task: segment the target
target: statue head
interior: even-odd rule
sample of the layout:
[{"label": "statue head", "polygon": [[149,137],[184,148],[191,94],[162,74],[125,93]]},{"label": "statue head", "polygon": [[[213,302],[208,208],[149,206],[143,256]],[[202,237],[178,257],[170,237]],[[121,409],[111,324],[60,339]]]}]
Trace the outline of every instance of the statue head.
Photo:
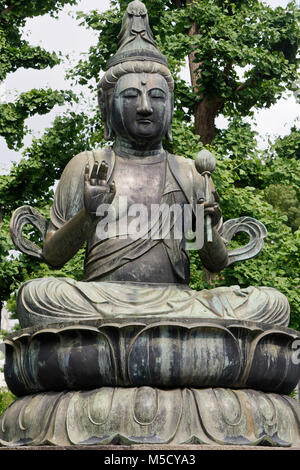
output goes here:
[{"label": "statue head", "polygon": [[147,11],[145,5],[138,0],[129,3],[123,19],[122,27],[119,37],[119,47],[117,52],[109,61],[107,65],[107,71],[100,81],[98,87],[98,98],[100,108],[105,125],[105,137],[108,141],[114,136],[130,141],[147,145],[160,142],[165,135],[168,139],[172,139],[171,128],[174,98],[173,99],[174,82],[167,65],[167,60],[156,47],[149,25]]}]

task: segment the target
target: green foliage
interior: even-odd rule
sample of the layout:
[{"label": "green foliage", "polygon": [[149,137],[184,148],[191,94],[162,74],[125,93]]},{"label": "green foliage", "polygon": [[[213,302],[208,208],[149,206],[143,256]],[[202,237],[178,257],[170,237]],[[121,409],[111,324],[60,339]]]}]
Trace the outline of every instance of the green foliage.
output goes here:
[{"label": "green foliage", "polygon": [[0,416],[2,415],[4,411],[8,408],[10,404],[16,400],[16,397],[10,391],[3,387],[3,388],[0,389]]},{"label": "green foliage", "polygon": [[20,37],[21,33],[16,26],[9,28],[6,23],[4,26],[0,18],[0,81],[4,80],[9,73],[14,72],[21,67],[27,68],[42,69],[49,67],[53,67],[59,63],[60,61],[56,54],[45,51],[38,46],[34,47],[30,46],[27,42]]},{"label": "green foliage", "polygon": [[[91,136],[89,126],[89,119],[81,113],[69,112],[55,118],[52,127],[47,129],[42,137],[38,139],[33,139],[32,145],[24,151],[24,158],[17,164],[13,166],[10,175],[0,176],[0,206],[2,206],[3,215],[9,214],[20,205],[29,204],[34,204],[38,206],[42,206],[50,201],[53,196],[53,192],[51,188],[55,182],[60,176],[68,161],[76,154],[90,147],[92,137]],[[91,130],[97,129],[92,127]]]},{"label": "green foliage", "polygon": [[33,89],[29,92],[20,94],[16,102],[14,103],[10,103],[0,104],[0,135],[5,138],[8,148],[17,150],[22,146],[22,142],[27,130],[25,124],[25,120],[36,113],[41,115],[47,113],[56,105],[62,105],[67,101],[74,99],[72,92],[56,91],[49,89],[41,90]]},{"label": "green foliage", "polygon": [[289,396],[294,399],[300,401],[300,395],[299,388],[297,389],[292,391]]},{"label": "green foliage", "polygon": [[296,126],[292,126],[290,133],[287,136],[281,137],[277,139],[273,146],[271,146],[270,152],[281,157],[283,159],[293,159],[300,160],[300,129],[297,129]]},{"label": "green foliage", "polygon": [[38,46],[34,47],[22,38],[22,29],[27,19],[48,13],[53,16],[66,4],[76,4],[76,0],[46,0],[42,2],[35,0],[14,0],[10,2],[0,1],[0,82],[6,78],[7,74],[16,71],[19,67],[41,69],[57,65],[60,61],[57,54],[46,51]]},{"label": "green foliage", "polygon": [[[54,15],[66,4],[75,4],[77,0],[48,0],[41,2],[34,0],[15,0],[11,2],[0,1],[0,82],[6,78],[8,74],[14,72],[20,68],[43,69],[47,67],[53,67],[59,63],[60,59],[57,54],[46,51],[39,47],[33,47],[22,38],[22,29],[25,25],[27,19],[47,13]],[[4,137],[9,148],[16,149],[21,148],[24,136],[28,131],[24,123],[27,118],[36,114],[47,114],[56,104],[61,105],[66,101],[70,102],[75,99],[74,94],[70,91],[57,91],[49,89],[31,90],[19,95],[15,102],[5,103],[0,103],[0,136]]]},{"label": "green foliage", "polygon": [[276,209],[282,214],[288,218],[286,222],[295,232],[300,226],[300,198],[299,189],[297,194],[297,191],[290,186],[286,186],[282,184],[272,184],[265,189],[265,199]]},{"label": "green foliage", "polygon": [[[79,132],[85,118],[74,115],[70,116],[64,115],[56,120],[52,129],[45,133],[41,140],[35,139],[31,147],[26,150],[24,157],[18,165],[14,165],[10,175],[0,177],[0,260],[1,264],[0,277],[0,311],[4,301],[9,299],[10,293],[15,291],[22,281],[29,277],[29,273],[37,269],[38,264],[24,256],[15,256],[12,242],[9,235],[9,221],[12,211],[20,205],[31,203],[41,208],[50,201],[53,194],[51,187],[59,176],[64,165],[76,149],[76,145],[82,149],[76,139],[85,136],[87,132]],[[43,69],[47,67],[53,67],[60,62],[59,54],[46,51],[40,47],[34,47],[22,38],[22,31],[27,19],[48,13],[54,17],[66,4],[72,5],[76,4],[76,0],[47,0],[40,2],[33,0],[16,0],[11,2],[0,2],[0,82],[6,78],[8,74],[14,72],[20,68]],[[54,106],[75,100],[74,94],[70,91],[59,91],[47,89],[38,90],[34,89],[25,93],[21,93],[14,102],[6,103],[0,103],[0,136],[4,137],[9,148],[18,149],[22,146],[23,138],[28,131],[25,122],[28,117],[38,114],[48,113]],[[66,152],[60,166],[57,151],[58,146]],[[68,151],[68,138],[72,143],[72,150]],[[82,146],[86,141],[82,139]]]},{"label": "green foliage", "polygon": [[0,16],[6,21],[13,21],[17,24],[25,20],[25,19],[43,15],[47,13],[54,17],[66,4],[72,5],[76,4],[76,0],[43,0],[43,2],[36,0],[15,0],[10,2],[2,1],[0,3]]},{"label": "green foliage", "polygon": [[172,130],[173,138],[173,142],[164,141],[164,147],[171,153],[185,156],[188,158],[194,158],[197,153],[204,147],[201,141],[199,136],[195,135],[193,126],[186,122],[182,122],[182,120],[175,117],[173,121]]}]

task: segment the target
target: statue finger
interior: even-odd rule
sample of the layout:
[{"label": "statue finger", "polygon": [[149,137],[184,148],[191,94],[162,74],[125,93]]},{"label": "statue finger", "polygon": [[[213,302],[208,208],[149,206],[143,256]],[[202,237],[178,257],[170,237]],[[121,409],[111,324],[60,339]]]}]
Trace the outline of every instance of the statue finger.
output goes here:
[{"label": "statue finger", "polygon": [[104,161],[102,161],[99,169],[98,178],[100,181],[101,182],[106,182],[107,179],[108,167],[107,163]]},{"label": "statue finger", "polygon": [[89,163],[86,163],[84,173],[84,181],[87,182],[88,182],[89,178]]},{"label": "statue finger", "polygon": [[219,206],[219,204],[215,202],[205,201],[204,204],[204,208],[207,209],[217,209]]},{"label": "statue finger", "polygon": [[110,192],[112,193],[116,193],[116,189],[115,182],[114,180],[110,185]]},{"label": "statue finger", "polygon": [[96,180],[97,178],[98,172],[99,162],[96,161],[93,166],[93,167],[90,178],[92,180]]}]

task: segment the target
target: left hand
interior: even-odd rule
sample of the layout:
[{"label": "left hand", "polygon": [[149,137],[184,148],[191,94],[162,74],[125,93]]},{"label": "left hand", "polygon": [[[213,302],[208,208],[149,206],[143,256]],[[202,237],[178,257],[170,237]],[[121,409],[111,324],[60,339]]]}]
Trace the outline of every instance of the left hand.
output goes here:
[{"label": "left hand", "polygon": [[107,182],[107,178],[108,166],[106,162],[102,161],[103,163],[95,162],[90,176],[89,164],[87,164],[85,168],[84,181],[84,206],[86,210],[90,215],[95,217],[97,215],[97,211],[100,206],[106,204],[111,204],[115,196],[116,192],[116,188],[114,182],[110,183]]},{"label": "left hand", "polygon": [[211,218],[212,224],[213,227],[217,225],[220,220],[222,216],[220,205],[216,202],[204,202],[204,216],[208,216],[208,214]]}]

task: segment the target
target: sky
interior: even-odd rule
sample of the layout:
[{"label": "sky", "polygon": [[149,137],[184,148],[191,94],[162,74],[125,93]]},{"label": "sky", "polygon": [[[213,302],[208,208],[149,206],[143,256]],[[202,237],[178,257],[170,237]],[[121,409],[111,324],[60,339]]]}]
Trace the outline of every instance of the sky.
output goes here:
[{"label": "sky", "polygon": [[[95,9],[102,12],[109,8],[109,0],[81,0],[75,7],[66,6],[59,15],[59,19],[55,20],[48,15],[28,20],[24,32],[24,37],[33,45],[39,45],[49,51],[60,51],[64,54],[69,54],[73,64],[80,56],[87,53],[90,46],[97,43],[97,33],[80,26],[74,16],[76,11],[89,11]],[[64,78],[66,65],[62,64],[51,69],[39,70],[30,70],[21,69],[9,75],[5,81],[0,84],[0,100],[4,101],[12,99],[20,93],[35,88],[41,88],[48,86],[54,89],[70,89],[70,82]],[[259,134],[259,144],[261,148],[266,146],[267,136],[286,135],[295,121],[299,116],[299,106],[296,102],[295,97],[292,95],[281,100],[275,105],[268,109],[260,110],[255,113],[256,123],[256,130]],[[56,106],[50,113],[44,116],[37,116],[27,119],[26,123],[33,133],[25,137],[24,147],[29,146],[33,136],[37,137],[42,134],[45,128],[50,125],[56,115],[60,114],[64,108]],[[17,152],[8,149],[5,140],[0,136],[0,174],[7,174],[13,161],[19,161],[22,155],[22,149]],[[266,3],[273,7],[280,6],[285,7],[289,0],[267,0]],[[225,119],[221,117],[217,119],[217,127],[225,127],[227,123]],[[189,72],[186,67],[182,72],[182,77],[189,82]],[[96,100],[96,93],[89,99]]]}]

